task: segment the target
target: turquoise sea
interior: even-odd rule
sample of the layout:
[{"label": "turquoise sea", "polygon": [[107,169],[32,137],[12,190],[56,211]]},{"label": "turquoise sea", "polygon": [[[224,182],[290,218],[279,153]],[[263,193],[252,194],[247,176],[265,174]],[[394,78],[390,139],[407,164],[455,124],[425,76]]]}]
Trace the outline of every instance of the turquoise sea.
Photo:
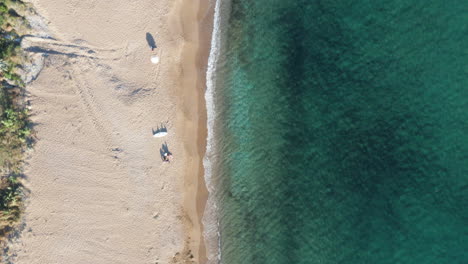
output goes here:
[{"label": "turquoise sea", "polygon": [[382,1],[360,0],[351,1],[335,0],[222,0],[222,39],[216,68],[214,130],[211,182],[215,185],[220,233],[221,263],[228,264],[318,264],[353,263],[386,264],[468,264],[468,2],[464,0],[390,0]]}]

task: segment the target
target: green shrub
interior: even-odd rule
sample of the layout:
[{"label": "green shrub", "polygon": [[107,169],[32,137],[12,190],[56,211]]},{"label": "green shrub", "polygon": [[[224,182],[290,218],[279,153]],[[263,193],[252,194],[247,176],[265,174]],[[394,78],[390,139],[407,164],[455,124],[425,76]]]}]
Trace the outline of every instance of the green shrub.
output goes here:
[{"label": "green shrub", "polygon": [[[19,59],[18,54],[21,54],[19,50],[19,42],[14,40],[19,37],[15,30],[25,24],[22,17],[13,9],[8,7],[21,8],[22,2],[10,0],[0,0],[0,25],[3,26],[5,22],[11,23],[13,28],[9,33],[0,28],[0,76],[10,81],[0,83],[0,240],[2,240],[13,230],[20,220],[22,209],[22,204],[23,188],[18,178],[21,172],[24,152],[28,147],[31,131],[28,124],[28,111],[18,104],[17,92],[12,91],[20,90],[24,85],[19,75],[14,72],[17,67]],[[10,85],[12,80],[17,87]]]},{"label": "green shrub", "polygon": [[16,224],[19,220],[21,215],[22,207],[21,199],[23,195],[21,186],[19,183],[13,184],[7,182],[3,180],[0,184],[1,185],[0,190],[0,234],[4,234],[10,229],[12,225]]},{"label": "green shrub", "polygon": [[6,13],[8,12],[8,8],[5,4],[0,2],[0,15],[2,15],[2,16]]},{"label": "green shrub", "polygon": [[11,57],[16,56],[16,47],[20,46],[19,45],[16,41],[2,37],[1,39],[0,37],[0,59],[3,60],[4,60]]},{"label": "green shrub", "polygon": [[22,155],[26,147],[27,139],[31,132],[28,126],[27,118],[28,114],[26,110],[15,110],[7,105],[4,109],[0,119],[0,165],[4,173],[19,173],[21,169],[22,159]]},{"label": "green shrub", "polygon": [[9,175],[0,179],[0,241],[17,224],[21,216],[22,206],[22,187],[16,176],[21,173],[24,151],[28,145],[27,140],[31,133],[28,123],[28,114],[27,110],[16,107],[13,102],[14,98],[8,91],[9,88],[0,85],[0,163],[1,175]]}]

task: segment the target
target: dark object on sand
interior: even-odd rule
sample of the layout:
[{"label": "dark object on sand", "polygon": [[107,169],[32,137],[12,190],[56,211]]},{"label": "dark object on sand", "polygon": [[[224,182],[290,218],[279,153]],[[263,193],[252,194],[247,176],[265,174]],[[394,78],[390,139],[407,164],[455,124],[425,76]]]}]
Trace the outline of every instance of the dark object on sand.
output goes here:
[{"label": "dark object on sand", "polygon": [[146,38],[147,42],[150,47],[152,51],[156,48],[157,48],[155,41],[153,37],[150,33],[146,33]]}]

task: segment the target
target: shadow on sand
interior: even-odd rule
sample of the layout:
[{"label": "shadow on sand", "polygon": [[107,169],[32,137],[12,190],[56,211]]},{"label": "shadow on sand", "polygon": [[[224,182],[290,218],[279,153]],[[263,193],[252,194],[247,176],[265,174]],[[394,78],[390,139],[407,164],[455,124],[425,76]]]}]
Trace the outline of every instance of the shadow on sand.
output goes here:
[{"label": "shadow on sand", "polygon": [[153,37],[148,31],[146,34],[146,38],[147,42],[151,49],[151,50],[155,50],[153,49],[157,48],[157,46]]},{"label": "shadow on sand", "polygon": [[167,128],[166,125],[162,124],[159,126],[157,126],[156,131],[153,127],[152,130],[152,134],[154,135],[161,132],[167,132]]}]

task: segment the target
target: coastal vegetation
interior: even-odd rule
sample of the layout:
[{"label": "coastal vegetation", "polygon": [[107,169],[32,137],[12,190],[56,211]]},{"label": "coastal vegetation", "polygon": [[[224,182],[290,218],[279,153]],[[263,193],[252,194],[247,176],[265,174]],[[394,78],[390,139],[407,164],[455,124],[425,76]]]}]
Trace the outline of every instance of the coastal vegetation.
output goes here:
[{"label": "coastal vegetation", "polygon": [[18,14],[27,8],[20,0],[0,0],[0,173],[0,240],[5,239],[8,235],[18,224],[21,218],[21,214],[23,207],[24,188],[20,181],[25,150],[31,147],[31,131],[28,120],[28,111],[26,110],[22,96],[24,91],[24,84],[17,72],[21,67],[21,63],[25,58],[20,49],[20,34],[24,32],[27,27],[27,20],[22,16]]}]

